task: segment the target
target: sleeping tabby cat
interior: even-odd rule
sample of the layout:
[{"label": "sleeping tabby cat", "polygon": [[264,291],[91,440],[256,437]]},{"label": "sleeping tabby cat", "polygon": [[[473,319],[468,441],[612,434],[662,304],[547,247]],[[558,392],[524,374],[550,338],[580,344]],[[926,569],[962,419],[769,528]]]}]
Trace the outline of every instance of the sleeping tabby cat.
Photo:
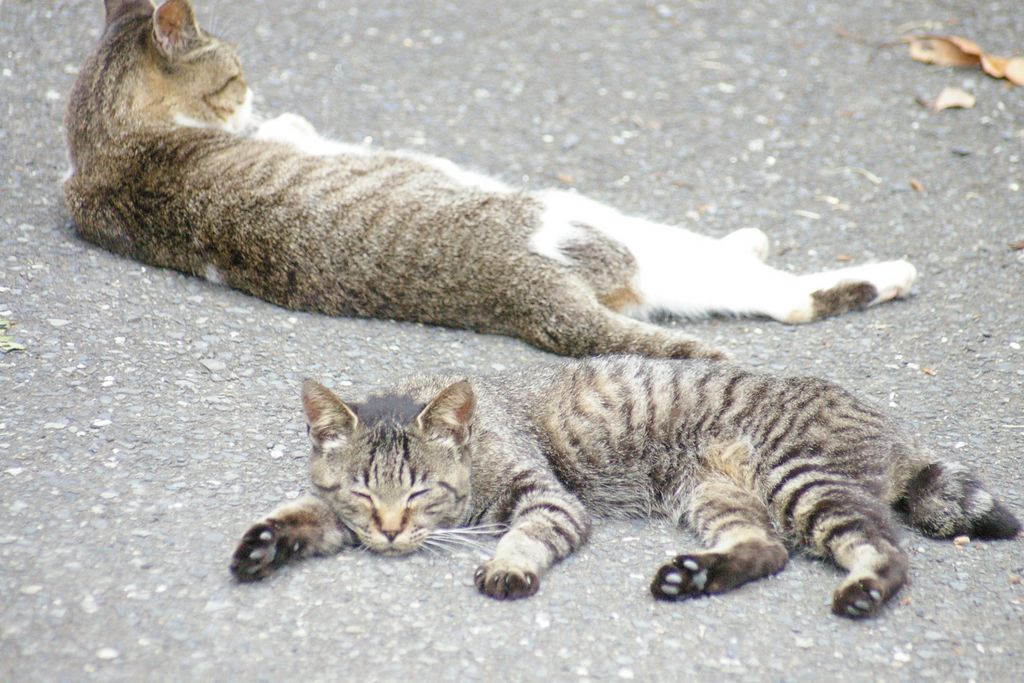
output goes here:
[{"label": "sleeping tabby cat", "polygon": [[430,545],[444,546],[452,527],[507,528],[490,559],[477,569],[476,584],[481,592],[498,599],[524,598],[537,592],[543,571],[578,548],[588,536],[592,515],[617,516],[666,515],[693,528],[708,549],[680,555],[659,569],[650,588],[656,599],[676,600],[723,592],[782,570],[790,548],[800,548],[833,561],[849,573],[833,595],[833,613],[856,618],[874,614],[907,580],[908,559],[898,543],[890,506],[904,511],[911,525],[933,538],[964,534],[985,538],[1012,538],[1021,530],[1018,520],[961,465],[939,460],[886,416],[828,381],[757,374],[728,362],[649,360],[629,356],[590,359],[467,381],[449,377],[419,377],[359,403],[346,403],[312,380],[303,385],[303,402],[312,443],[311,478],[315,493],[279,507],[245,533],[230,563],[233,574],[242,582],[264,578],[290,560],[359,545],[383,554],[404,554]]},{"label": "sleeping tabby cat", "polygon": [[629,352],[658,357],[719,357],[722,353],[689,336],[645,321],[655,311],[691,317],[713,313],[766,315],[788,323],[802,323],[906,295],[917,273],[909,262],[893,261],[799,276],[764,265],[769,242],[761,231],[747,227],[718,240],[630,216],[568,191],[523,192],[442,159],[406,152],[387,152],[324,140],[303,118],[289,113],[258,125],[251,115],[251,95],[232,47],[199,29],[188,0],[168,0],[156,9],[149,0],[106,0],[106,27],[97,50],[82,68],[69,100],[66,125],[72,170],[64,186],[68,209],[82,237],[120,254],[222,283],[288,308],[342,315],[394,318],[515,336],[561,355]]}]

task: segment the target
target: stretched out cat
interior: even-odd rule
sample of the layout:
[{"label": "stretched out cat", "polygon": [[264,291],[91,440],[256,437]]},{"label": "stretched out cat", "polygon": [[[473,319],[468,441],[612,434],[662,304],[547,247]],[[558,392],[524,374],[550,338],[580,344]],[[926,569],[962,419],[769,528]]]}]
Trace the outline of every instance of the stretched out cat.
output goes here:
[{"label": "stretched out cat", "polygon": [[97,50],[80,70],[65,120],[72,170],[65,184],[66,203],[81,236],[115,252],[228,285],[288,308],[344,315],[394,318],[515,336],[555,353],[574,356],[626,351],[655,357],[720,357],[722,353],[689,336],[644,321],[654,311],[690,317],[712,313],[765,315],[788,323],[802,323],[906,295],[917,273],[909,262],[893,261],[799,276],[763,264],[769,241],[759,229],[741,229],[719,240],[626,215],[600,203],[566,191],[523,192],[439,158],[337,143],[324,139],[302,118],[288,113],[257,126],[251,115],[251,94],[234,50],[199,28],[188,0],[168,0],[155,9],[149,0],[106,0],[106,28]]},{"label": "stretched out cat", "polygon": [[757,374],[730,363],[695,360],[656,360],[627,356],[582,360],[466,381],[451,377],[418,377],[360,403],[345,403],[321,385],[307,380],[302,395],[312,446],[310,470],[314,493],[279,507],[245,533],[230,563],[233,574],[242,582],[264,578],[290,560],[311,555],[326,555],[357,544],[384,554],[404,554],[459,537],[453,527],[506,528],[492,557],[475,572],[479,591],[499,599],[527,597],[537,592],[543,572],[586,541],[593,514],[607,516],[665,515],[692,528],[709,549],[681,555],[659,569],[650,588],[656,599],[675,600],[722,592],[782,570],[792,546],[829,559],[849,572],[833,597],[833,613],[856,618],[874,614],[907,580],[908,560],[899,545],[890,506],[903,510],[914,527],[933,538],[965,534],[985,538],[1012,538],[1020,531],[1020,522],[960,464],[940,461],[881,413],[828,381]]}]

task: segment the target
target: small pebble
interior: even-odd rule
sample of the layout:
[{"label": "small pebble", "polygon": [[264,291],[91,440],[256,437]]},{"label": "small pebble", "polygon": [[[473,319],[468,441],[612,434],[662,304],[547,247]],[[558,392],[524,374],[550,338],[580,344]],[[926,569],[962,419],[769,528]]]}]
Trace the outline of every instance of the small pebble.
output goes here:
[{"label": "small pebble", "polygon": [[200,362],[205,368],[211,372],[220,372],[227,368],[223,360],[215,359],[202,359]]},{"label": "small pebble", "polygon": [[112,660],[118,658],[120,653],[116,649],[108,647],[104,647],[96,652],[96,656],[102,660]]}]

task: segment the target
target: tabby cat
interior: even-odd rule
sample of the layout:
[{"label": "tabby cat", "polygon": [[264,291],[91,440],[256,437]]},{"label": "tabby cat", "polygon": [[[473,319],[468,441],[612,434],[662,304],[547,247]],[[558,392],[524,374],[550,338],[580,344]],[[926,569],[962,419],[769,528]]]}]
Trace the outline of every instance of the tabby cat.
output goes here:
[{"label": "tabby cat", "polygon": [[903,511],[912,525],[929,536],[1015,537],[1020,522],[961,465],[938,460],[888,417],[828,381],[806,378],[784,378],[752,372],[732,363],[619,356],[574,361],[467,381],[451,377],[418,377],[360,403],[346,403],[310,379],[301,394],[313,449],[310,464],[313,493],[276,509],[245,533],[231,561],[231,570],[240,581],[262,579],[293,558],[334,553],[354,544],[391,556],[449,543],[463,526],[471,530],[505,528],[493,554],[475,573],[478,590],[497,599],[525,598],[537,592],[543,571],[578,548],[587,539],[592,516],[666,516],[689,525],[709,548],[678,556],[658,570],[650,589],[657,599],[676,600],[718,593],[782,570],[793,547],[830,559],[849,572],[833,596],[833,613],[854,618],[872,615],[907,581],[908,560],[899,544],[890,506]]},{"label": "tabby cat", "polygon": [[70,98],[65,124],[72,168],[65,186],[66,204],[81,236],[115,252],[233,287],[285,307],[341,315],[393,318],[515,336],[562,356],[625,352],[661,357],[720,357],[722,353],[689,336],[646,321],[656,311],[691,317],[712,313],[765,315],[789,323],[802,323],[906,295],[917,273],[909,262],[893,261],[799,276],[763,264],[769,245],[762,231],[746,227],[718,240],[627,215],[568,191],[525,192],[460,168],[447,160],[406,152],[387,152],[325,140],[302,118],[291,113],[260,123],[251,114],[251,95],[233,48],[200,29],[188,0],[168,0],[155,9],[149,0],[106,0],[106,27],[97,50],[81,69]]}]

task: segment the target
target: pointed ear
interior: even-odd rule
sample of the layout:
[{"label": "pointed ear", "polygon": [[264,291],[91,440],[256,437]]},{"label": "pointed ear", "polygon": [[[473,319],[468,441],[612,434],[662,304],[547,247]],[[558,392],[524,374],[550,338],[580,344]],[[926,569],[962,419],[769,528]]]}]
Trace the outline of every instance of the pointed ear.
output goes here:
[{"label": "pointed ear", "polygon": [[457,446],[463,444],[470,438],[472,418],[475,406],[475,395],[468,381],[460,381],[445,388],[425,407],[415,420],[416,426],[425,433],[443,438],[451,438]]},{"label": "pointed ear", "polygon": [[105,25],[109,26],[112,22],[129,13],[137,12],[148,15],[152,13],[153,9],[153,5],[151,0],[105,0]]},{"label": "pointed ear", "polygon": [[199,41],[201,34],[191,4],[186,0],[167,0],[159,6],[153,16],[154,32],[158,46],[165,55],[172,58],[180,55],[188,51]]},{"label": "pointed ear", "polygon": [[358,426],[358,418],[353,410],[327,388],[311,379],[306,379],[302,387],[302,402],[308,425],[310,438],[314,446],[320,447],[329,442],[347,440]]}]

